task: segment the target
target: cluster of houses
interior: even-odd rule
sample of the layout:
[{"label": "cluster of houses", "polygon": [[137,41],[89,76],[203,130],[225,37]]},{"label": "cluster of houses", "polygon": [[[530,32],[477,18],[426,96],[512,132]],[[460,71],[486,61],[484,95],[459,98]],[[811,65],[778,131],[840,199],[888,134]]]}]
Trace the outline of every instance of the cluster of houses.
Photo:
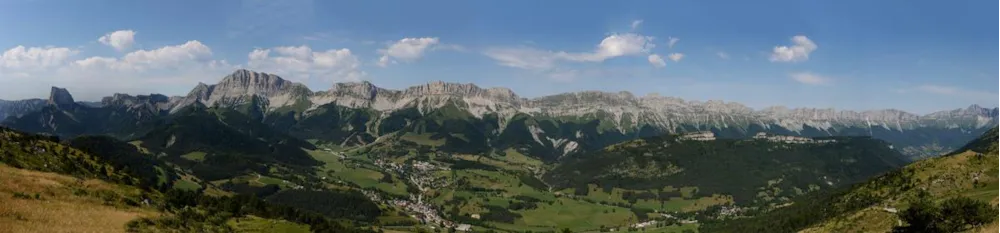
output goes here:
[{"label": "cluster of houses", "polygon": [[[429,187],[438,187],[447,185],[445,179],[437,179],[428,173],[433,171],[442,170],[450,170],[450,168],[423,161],[415,161],[408,166],[383,159],[376,159],[373,164],[387,171],[397,173],[416,186],[422,191]],[[422,202],[422,194],[411,194],[409,200],[395,199],[383,201],[390,205],[398,207],[408,212],[413,213],[410,217],[417,219],[426,224],[431,224],[446,228],[451,228],[461,231],[467,231],[471,230],[471,225],[465,224],[457,224],[441,217],[436,209],[431,205]],[[382,202],[382,200],[376,192],[372,191],[364,191],[365,195],[370,199],[377,202]]]},{"label": "cluster of houses", "polygon": [[459,231],[471,231],[471,225],[465,224],[457,224],[440,216],[437,210],[432,206],[422,202],[422,196],[410,194],[410,200],[396,199],[383,200],[377,192],[369,190],[362,190],[362,193],[372,201],[380,203],[384,203],[388,205],[397,207],[405,211],[413,213],[409,216],[420,221],[424,224],[432,224],[440,227],[449,229],[453,228]]},{"label": "cluster of houses", "polygon": [[[775,142],[798,144],[821,143],[829,143],[836,141],[832,139],[826,139],[818,140],[806,137],[779,135],[770,135],[764,132],[760,132],[751,138],[758,140],[765,140]],[[702,141],[711,141],[716,140],[715,134],[710,131],[700,131],[696,132],[692,132],[679,135],[679,139],[683,140]]]},{"label": "cluster of houses", "polygon": [[681,140],[708,141],[712,141],[716,139],[714,133],[710,131],[697,131],[699,132],[694,132],[682,134],[679,136]]},{"label": "cluster of houses", "polygon": [[814,139],[805,137],[790,136],[782,135],[769,135],[763,132],[759,132],[752,138],[754,139],[761,140],[765,140],[773,142],[789,143],[794,144],[827,143],[836,142],[832,139],[828,139],[818,140]]},{"label": "cluster of houses", "polygon": [[442,178],[436,178],[430,174],[430,172],[440,170],[451,170],[448,167],[435,165],[431,163],[423,161],[416,161],[408,166],[402,164],[394,163],[390,161],[382,159],[377,159],[374,164],[379,167],[387,171],[394,172],[400,175],[423,191],[427,188],[442,187],[447,185],[447,180]]}]

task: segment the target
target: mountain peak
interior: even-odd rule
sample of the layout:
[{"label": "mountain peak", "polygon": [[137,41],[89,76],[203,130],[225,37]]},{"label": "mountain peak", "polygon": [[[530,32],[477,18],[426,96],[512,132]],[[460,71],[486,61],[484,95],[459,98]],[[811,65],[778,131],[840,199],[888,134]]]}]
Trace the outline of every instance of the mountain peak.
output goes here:
[{"label": "mountain peak", "polygon": [[245,85],[258,85],[262,84],[277,85],[282,85],[289,81],[284,80],[284,79],[277,75],[266,73],[261,72],[257,72],[245,69],[238,69],[221,80],[218,84],[233,83],[239,83]]},{"label": "mountain peak", "polygon": [[61,107],[72,106],[75,102],[72,96],[67,89],[53,86],[51,89],[47,104],[54,105]]}]

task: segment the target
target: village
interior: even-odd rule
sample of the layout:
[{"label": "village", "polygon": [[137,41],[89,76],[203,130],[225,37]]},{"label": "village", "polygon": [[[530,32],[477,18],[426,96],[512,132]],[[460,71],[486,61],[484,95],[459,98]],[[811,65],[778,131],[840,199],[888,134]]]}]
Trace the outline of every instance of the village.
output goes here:
[{"label": "village", "polygon": [[[433,177],[431,173],[435,171],[450,170],[449,167],[436,165],[425,161],[414,161],[408,164],[402,164],[396,163],[383,159],[378,159],[373,163],[383,170],[395,173],[416,187],[421,192],[427,191],[428,189],[447,186],[448,184],[446,179]],[[467,231],[471,230],[471,225],[467,224],[457,224],[442,217],[434,207],[427,203],[423,202],[423,195],[419,193],[415,194],[410,194],[408,200],[399,199],[383,200],[375,191],[365,191],[364,194],[374,201],[397,207],[405,211],[412,213],[410,217],[420,220],[423,224],[431,224],[448,229],[454,229],[460,231]]]},{"label": "village", "polygon": [[[795,136],[779,135],[770,135],[764,132],[759,132],[751,138],[754,140],[763,140],[773,142],[795,144],[820,144],[837,142],[836,140],[830,139],[822,139],[818,140],[812,138]],[[698,131],[694,132],[686,133],[679,135],[679,140],[700,141],[711,141],[716,140],[715,134],[710,131]]]}]

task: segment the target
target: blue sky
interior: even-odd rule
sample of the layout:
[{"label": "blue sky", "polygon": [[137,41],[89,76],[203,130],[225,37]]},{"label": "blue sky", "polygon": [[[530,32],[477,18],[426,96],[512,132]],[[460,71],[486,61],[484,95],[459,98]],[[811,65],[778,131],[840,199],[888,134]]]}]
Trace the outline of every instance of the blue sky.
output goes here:
[{"label": "blue sky", "polygon": [[45,97],[51,85],[67,87],[78,99],[95,100],[115,92],[184,95],[198,82],[213,83],[239,67],[274,73],[322,91],[336,82],[367,80],[386,88],[400,88],[438,80],[508,87],[526,98],[579,90],[628,91],[640,96],[651,93],[688,99],[736,101],[755,108],[777,105],[858,110],[893,108],[919,113],[964,107],[974,103],[993,108],[998,105],[993,50],[997,50],[993,2],[964,0],[943,2],[926,0],[842,1],[483,1],[321,1],[299,0],[275,1],[80,1],[10,0],[0,1],[0,99]]}]

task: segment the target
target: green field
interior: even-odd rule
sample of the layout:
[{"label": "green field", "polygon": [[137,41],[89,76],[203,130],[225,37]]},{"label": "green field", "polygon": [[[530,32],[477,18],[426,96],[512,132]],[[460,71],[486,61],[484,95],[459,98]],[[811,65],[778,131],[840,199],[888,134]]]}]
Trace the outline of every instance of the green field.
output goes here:
[{"label": "green field", "polygon": [[189,180],[183,179],[179,179],[174,182],[174,188],[191,191],[200,189],[201,187],[202,186],[197,183]]},{"label": "green field", "polygon": [[191,152],[180,156],[182,157],[182,158],[193,161],[200,162],[204,161],[205,157],[207,154],[204,152],[197,151],[195,152]]},{"label": "green field", "polygon": [[315,159],[324,163],[323,167],[315,174],[320,177],[336,178],[343,181],[353,183],[363,188],[375,188],[396,195],[407,195],[405,182],[394,178],[392,183],[386,183],[379,180],[383,178],[384,174],[374,169],[373,165],[367,165],[360,163],[347,159],[342,159],[331,153],[323,151],[317,151],[313,150],[308,153]]}]

